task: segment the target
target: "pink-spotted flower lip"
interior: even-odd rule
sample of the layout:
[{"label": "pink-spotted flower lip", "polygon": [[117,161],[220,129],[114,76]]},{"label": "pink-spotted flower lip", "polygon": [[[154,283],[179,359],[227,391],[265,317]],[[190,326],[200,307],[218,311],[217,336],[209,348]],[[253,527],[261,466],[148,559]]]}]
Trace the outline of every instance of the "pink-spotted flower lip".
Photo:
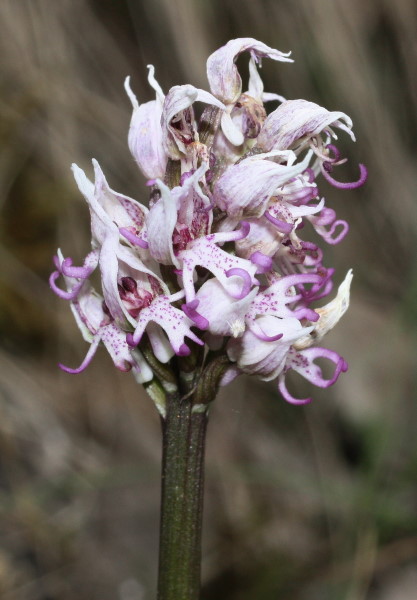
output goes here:
[{"label": "pink-spotted flower lip", "polygon": [[[172,303],[184,296],[183,292],[181,292],[170,296],[161,295],[155,298],[150,305],[143,309],[138,316],[136,326],[133,334],[128,334],[128,341],[129,345],[136,345],[140,343],[142,337],[150,322],[157,324],[164,331],[175,354],[182,356],[189,354],[190,350],[185,341],[186,336],[198,345],[205,345],[194,333],[191,329],[193,321],[186,316],[183,311],[172,306]],[[152,332],[148,331],[148,335],[152,344]]]},{"label": "pink-spotted flower lip", "polygon": [[125,79],[125,90],[132,104],[133,112],[128,135],[128,143],[131,153],[143,174],[147,179],[158,178],[163,178],[165,173],[168,157],[164,145],[163,138],[163,134],[160,123],[162,114],[162,108],[165,97],[161,88],[155,79],[154,74],[154,66],[148,65],[149,72],[148,79],[149,83],[156,93],[156,99],[140,105],[130,86],[130,76]]},{"label": "pink-spotted flower lip", "polygon": [[[86,275],[86,272],[72,271],[78,267],[72,267],[72,261],[63,257],[62,253],[59,249],[55,262],[58,269],[57,272],[63,274],[69,297],[60,296],[65,299],[71,300],[71,309],[83,337],[90,345],[85,357],[79,366],[74,368],[59,364],[60,368],[69,374],[78,374],[85,370],[91,362],[101,341],[105,346],[117,368],[122,371],[128,371],[132,369],[142,382],[151,380],[153,375],[140,353],[132,353],[125,340],[125,334],[112,320],[103,302],[103,298],[96,293],[86,278],[81,279],[81,287],[77,281],[80,275]],[[76,295],[70,294],[75,288],[79,287]]]},{"label": "pink-spotted flower lip", "polygon": [[324,131],[332,133],[331,127],[335,126],[345,131],[355,140],[352,130],[352,121],[345,113],[338,111],[329,111],[315,103],[300,99],[298,100],[288,100],[284,102],[268,116],[262,128],[257,141],[259,147],[264,151],[293,149],[298,152],[308,145],[309,140],[318,136]]},{"label": "pink-spotted flower lip", "polygon": [[[312,398],[295,398],[288,390],[285,380],[286,373],[292,369],[301,375],[310,382],[319,387],[326,388],[334,384],[342,372],[346,372],[348,368],[347,362],[337,353],[328,349],[317,347],[312,347],[298,352],[292,348],[289,351],[284,369],[279,376],[278,388],[281,394],[286,401],[292,404],[300,405],[310,403]],[[324,358],[332,362],[335,366],[332,376],[328,379],[323,376],[321,368],[313,361],[318,358]]]}]

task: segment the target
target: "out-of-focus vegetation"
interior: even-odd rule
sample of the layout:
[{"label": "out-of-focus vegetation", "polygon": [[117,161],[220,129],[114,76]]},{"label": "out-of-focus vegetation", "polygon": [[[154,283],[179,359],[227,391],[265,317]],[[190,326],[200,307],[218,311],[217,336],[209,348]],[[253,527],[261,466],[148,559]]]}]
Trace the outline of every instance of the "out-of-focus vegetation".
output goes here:
[{"label": "out-of-focus vegetation", "polygon": [[350,370],[333,389],[314,393],[316,402],[305,408],[286,406],[273,385],[243,380],[224,390],[213,408],[208,441],[203,600],[415,600],[417,592],[417,409],[414,372],[417,310],[416,215],[416,16],[414,0],[239,0],[2,0],[0,7],[1,96],[0,153],[0,330],[0,596],[1,600],[151,600],[155,593],[159,488],[160,433],[156,411],[130,375],[117,373],[105,352],[99,352],[89,370],[76,377],[60,372],[55,363],[77,364],[86,350],[66,303],[54,297],[46,284],[57,245],[78,262],[89,249],[89,214],[68,169],[73,161],[91,173],[91,156],[99,160],[113,188],[144,202],[147,196],[143,180],[128,151],[126,139],[131,109],[122,84],[127,74],[141,102],[152,98],[145,65],[152,63],[164,91],[174,84],[187,82],[206,88],[205,59],[229,38],[252,36],[282,50],[293,50],[294,65],[263,61],[265,88],[292,98],[306,98],[353,116],[357,145],[340,140],[349,159],[345,179],[355,179],[359,160],[369,166],[369,181],[361,191],[345,192],[321,186],[330,204],[351,223],[350,236],[327,256],[338,267],[340,280],[351,265],[355,274],[351,310],[326,342],[349,360]]}]

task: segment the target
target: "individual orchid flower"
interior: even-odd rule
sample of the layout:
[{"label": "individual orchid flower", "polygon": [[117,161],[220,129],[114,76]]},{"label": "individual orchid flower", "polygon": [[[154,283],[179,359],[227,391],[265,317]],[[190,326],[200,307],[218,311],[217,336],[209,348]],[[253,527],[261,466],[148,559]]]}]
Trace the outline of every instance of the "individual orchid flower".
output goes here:
[{"label": "individual orchid flower", "polygon": [[130,76],[125,79],[125,88],[133,107],[133,112],[129,130],[128,141],[129,148],[141,171],[147,179],[163,178],[165,173],[168,158],[163,141],[164,138],[160,123],[162,114],[162,109],[165,96],[160,86],[155,79],[153,65],[148,65],[149,72],[148,77],[149,83],[156,93],[156,99],[140,105],[130,86]]},{"label": "individual orchid flower", "polygon": [[[135,347],[140,341],[145,330],[146,330],[156,357],[163,363],[168,361],[174,354],[185,355],[189,353],[189,349],[185,342],[185,336],[201,346],[201,340],[189,329],[193,324],[184,313],[171,304],[185,297],[183,292],[171,294],[168,288],[159,276],[146,267],[132,249],[120,245],[117,239],[113,236],[111,242],[105,246],[116,259],[116,261],[104,260],[101,266],[103,294],[109,312],[125,331],[129,331],[129,325],[133,330],[133,334],[128,336],[128,342]],[[162,336],[159,328],[152,327],[147,329],[151,322],[159,326],[165,333],[167,337]]]},{"label": "individual orchid flower", "polygon": [[[95,354],[100,342],[105,346],[117,368],[122,371],[128,371],[132,369],[138,381],[142,383],[152,380],[153,374],[140,352],[131,348],[126,341],[126,334],[114,322],[102,298],[93,289],[89,282],[84,279],[80,288],[77,276],[65,274],[69,272],[65,268],[65,259],[59,249],[56,259],[56,265],[59,272],[63,274],[66,283],[68,295],[66,299],[70,299],[72,312],[85,341],[90,342],[90,347],[80,366],[76,368],[72,368],[59,364],[61,369],[72,374],[78,374],[87,368]],[[73,289],[77,290],[75,295]]]},{"label": "individual orchid flower", "polygon": [[239,38],[230,41],[224,46],[213,53],[207,60],[207,76],[212,94],[224,103],[227,107],[221,118],[221,126],[224,134],[231,143],[236,146],[243,144],[245,136],[233,122],[230,115],[242,92],[242,81],[234,61],[242,52],[249,51],[253,60],[259,63],[264,56],[281,62],[293,62],[289,57],[290,53],[283,53],[264,44],[252,38]]},{"label": "individual orchid flower", "polygon": [[291,317],[283,319],[268,315],[263,315],[256,320],[256,331],[248,327],[242,337],[230,339],[227,348],[227,352],[231,361],[235,362],[240,372],[258,376],[263,380],[268,381],[276,378],[284,368],[286,359],[291,346],[295,341],[310,331],[311,327],[304,328],[298,319]]}]

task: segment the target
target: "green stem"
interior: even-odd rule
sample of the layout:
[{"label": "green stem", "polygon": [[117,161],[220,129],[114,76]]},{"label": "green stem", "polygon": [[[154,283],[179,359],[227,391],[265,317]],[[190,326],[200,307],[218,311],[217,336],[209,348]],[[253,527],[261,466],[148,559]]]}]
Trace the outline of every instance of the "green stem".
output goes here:
[{"label": "green stem", "polygon": [[177,394],[167,396],[167,416],[162,422],[163,444],[161,512],[158,600],[198,600],[200,589],[201,547],[205,440],[207,421],[207,411],[197,412],[193,407],[192,397],[183,399]]}]

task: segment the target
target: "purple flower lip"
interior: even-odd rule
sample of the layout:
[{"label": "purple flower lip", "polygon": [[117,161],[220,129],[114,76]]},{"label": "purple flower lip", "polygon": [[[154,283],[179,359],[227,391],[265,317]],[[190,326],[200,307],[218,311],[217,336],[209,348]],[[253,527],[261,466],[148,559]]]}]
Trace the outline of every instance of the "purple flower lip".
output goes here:
[{"label": "purple flower lip", "polygon": [[268,221],[275,225],[277,229],[281,232],[285,234],[290,234],[293,228],[293,225],[286,222],[278,219],[274,217],[267,211],[265,211],[264,216]]},{"label": "purple flower lip", "polygon": [[322,173],[325,178],[330,184],[339,189],[355,189],[361,186],[366,182],[368,173],[366,167],[361,163],[359,163],[360,175],[358,180],[354,182],[339,182],[332,177],[329,172],[332,168],[332,163],[331,162],[327,163],[323,163],[321,170]]},{"label": "purple flower lip", "polygon": [[273,262],[271,257],[268,256],[259,251],[255,251],[250,257],[250,261],[258,267],[256,272],[259,274],[265,273],[271,270]]},{"label": "purple flower lip", "polygon": [[249,293],[252,286],[252,280],[250,274],[242,268],[232,268],[225,272],[227,277],[231,277],[237,275],[243,279],[243,286],[241,292],[238,294],[233,294],[229,292],[232,297],[236,299],[243,299]]},{"label": "purple flower lip", "polygon": [[181,307],[186,316],[194,322],[199,329],[203,330],[207,330],[209,327],[209,321],[204,317],[196,311],[196,309],[200,301],[196,298],[195,299],[187,303],[182,304]]},{"label": "purple flower lip", "polygon": [[136,246],[146,249],[148,248],[148,243],[140,238],[135,234],[132,232],[127,228],[121,227],[123,228],[119,228],[119,230],[120,234],[124,237],[131,243]]}]

